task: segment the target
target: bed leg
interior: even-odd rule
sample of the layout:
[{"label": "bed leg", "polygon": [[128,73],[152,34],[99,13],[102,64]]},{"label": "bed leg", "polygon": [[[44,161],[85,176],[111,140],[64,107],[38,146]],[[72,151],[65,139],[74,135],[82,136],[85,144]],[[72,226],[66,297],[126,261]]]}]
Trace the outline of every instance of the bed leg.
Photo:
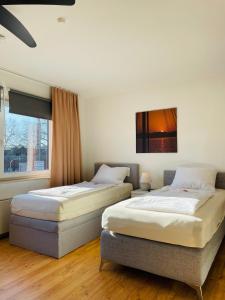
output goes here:
[{"label": "bed leg", "polygon": [[198,287],[195,288],[195,289],[199,300],[203,300],[203,298],[202,287],[200,286]]},{"label": "bed leg", "polygon": [[105,261],[102,257],[100,263],[99,268],[99,272],[101,272],[104,264],[105,264],[106,260]]},{"label": "bed leg", "polygon": [[195,290],[197,294],[198,300],[203,300],[203,298],[202,287],[200,286],[188,285],[191,287]]}]

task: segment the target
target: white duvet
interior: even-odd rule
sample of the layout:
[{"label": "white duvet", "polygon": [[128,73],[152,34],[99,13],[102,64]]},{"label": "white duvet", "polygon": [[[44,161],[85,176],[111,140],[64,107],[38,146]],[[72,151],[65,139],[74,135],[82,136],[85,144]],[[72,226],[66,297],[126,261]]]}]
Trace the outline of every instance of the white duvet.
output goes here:
[{"label": "white duvet", "polygon": [[156,211],[154,210],[129,208],[130,204],[138,198],[134,198],[120,202],[106,209],[103,214],[102,219],[102,227],[106,230],[126,235],[167,243],[191,247],[203,248],[212,237],[224,219],[225,213],[225,190],[216,190],[214,196],[209,199],[192,215],[180,213]]},{"label": "white duvet", "polygon": [[134,209],[154,211],[170,213],[176,213],[190,215],[194,215],[199,208],[207,202],[210,198],[214,196],[215,193],[211,191],[200,190],[186,189],[173,189],[168,186],[156,191],[149,193],[149,195],[144,197],[137,197],[131,200],[127,207]]},{"label": "white duvet", "polygon": [[54,221],[62,221],[78,217],[104,207],[114,204],[119,201],[129,198],[132,189],[132,185],[128,183],[118,184],[120,185],[104,184],[97,184],[86,182],[84,182],[79,184],[68,186],[32,191],[26,194],[16,196],[12,199],[11,206],[11,213],[21,216],[38,219]]},{"label": "white duvet", "polygon": [[39,195],[43,196],[60,197],[72,198],[85,194],[90,193],[94,191],[98,191],[109,188],[115,185],[111,184],[96,184],[92,182],[90,182],[84,181],[84,182],[72,185],[67,186],[63,186],[52,188],[37,190],[30,191],[29,194]]}]

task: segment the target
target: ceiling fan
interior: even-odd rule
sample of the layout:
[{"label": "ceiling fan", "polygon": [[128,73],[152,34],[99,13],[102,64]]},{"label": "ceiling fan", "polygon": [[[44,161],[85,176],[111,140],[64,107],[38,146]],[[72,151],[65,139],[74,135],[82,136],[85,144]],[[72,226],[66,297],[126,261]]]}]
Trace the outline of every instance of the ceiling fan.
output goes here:
[{"label": "ceiling fan", "polygon": [[31,35],[21,22],[11,13],[5,8],[1,5],[56,5],[66,5],[71,6],[75,4],[75,0],[33,0],[29,1],[25,0],[0,0],[0,24],[12,33],[27,45],[32,48],[36,47],[37,45],[35,41]]}]

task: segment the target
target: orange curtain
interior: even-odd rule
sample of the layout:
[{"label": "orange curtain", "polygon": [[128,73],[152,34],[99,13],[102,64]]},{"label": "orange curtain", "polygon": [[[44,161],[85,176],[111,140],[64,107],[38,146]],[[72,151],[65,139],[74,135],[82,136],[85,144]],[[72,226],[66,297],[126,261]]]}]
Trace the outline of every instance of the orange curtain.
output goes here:
[{"label": "orange curtain", "polygon": [[51,178],[51,186],[57,186],[68,185],[80,182],[81,178],[81,153],[80,130],[78,106],[78,98],[76,94],[57,88],[52,87],[52,117],[53,125],[52,148]]}]

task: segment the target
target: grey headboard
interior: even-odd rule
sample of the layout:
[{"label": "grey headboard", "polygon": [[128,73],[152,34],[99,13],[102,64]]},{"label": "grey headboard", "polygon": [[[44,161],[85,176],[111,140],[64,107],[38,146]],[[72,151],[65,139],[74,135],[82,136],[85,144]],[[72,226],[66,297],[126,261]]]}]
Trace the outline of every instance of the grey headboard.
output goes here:
[{"label": "grey headboard", "polygon": [[[221,189],[225,189],[225,172],[219,172],[217,173],[216,182],[216,188]],[[165,170],[164,173],[164,185],[170,185],[172,182],[174,178],[176,171],[174,170]]]},{"label": "grey headboard", "polygon": [[105,164],[111,167],[129,167],[130,169],[130,176],[128,177],[126,177],[125,182],[130,183],[132,184],[134,189],[138,189],[139,187],[139,164],[129,163],[115,163],[97,162],[99,163],[95,163],[94,170],[95,175],[101,165],[104,164]]}]

